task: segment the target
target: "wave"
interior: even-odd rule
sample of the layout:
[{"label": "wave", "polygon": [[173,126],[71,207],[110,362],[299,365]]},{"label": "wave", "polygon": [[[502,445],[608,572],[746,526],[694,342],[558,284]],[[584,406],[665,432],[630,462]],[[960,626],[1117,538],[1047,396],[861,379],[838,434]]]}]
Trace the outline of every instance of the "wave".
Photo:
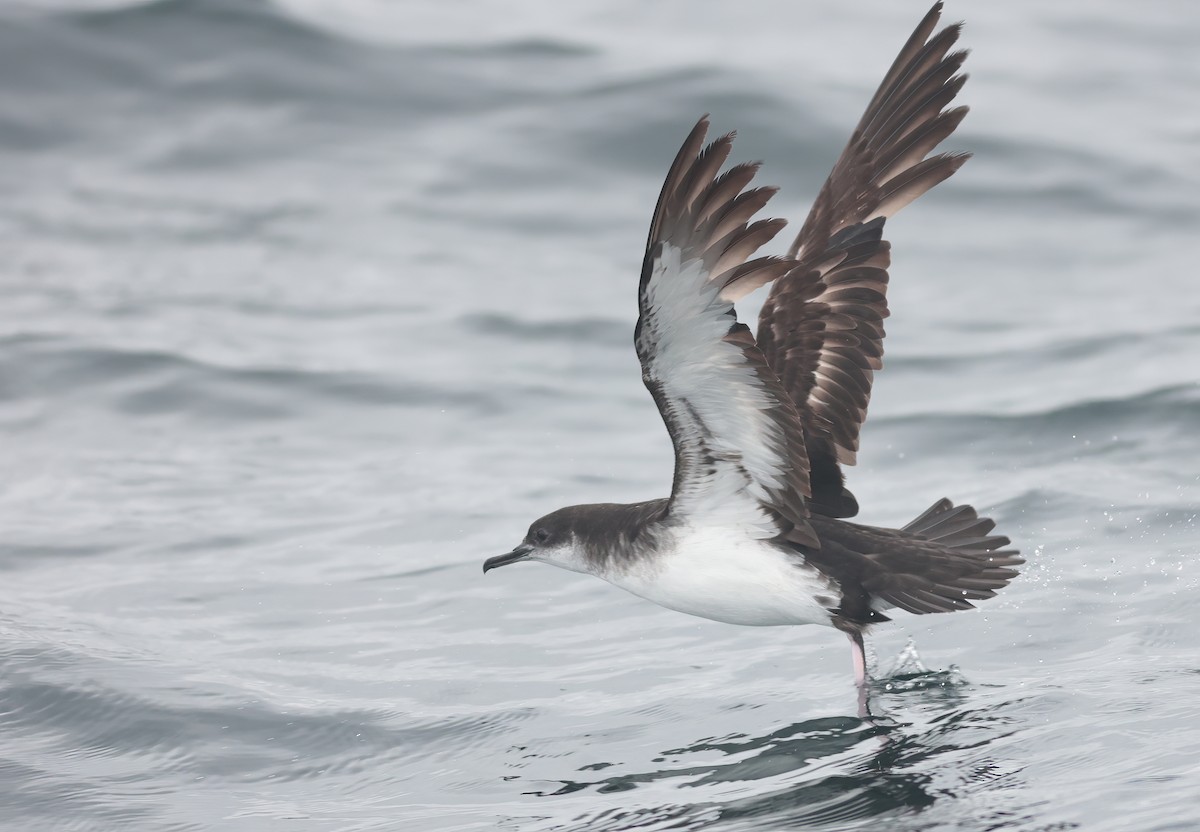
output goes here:
[{"label": "wave", "polygon": [[282,419],[319,404],[349,405],[363,407],[458,408],[482,413],[494,410],[500,403],[479,388],[427,383],[362,372],[322,371],[282,368],[222,366],[167,352],[129,350],[64,343],[54,338],[10,339],[0,355],[0,402],[48,400],[61,407],[66,399],[83,402],[89,407],[104,406],[124,416],[183,414],[220,421]]},{"label": "wave", "polygon": [[[0,653],[0,691],[4,704],[2,720],[13,747],[36,742],[39,752],[26,764],[0,759],[5,785],[7,823],[44,816],[100,820],[125,828],[132,822],[160,821],[180,789],[196,783],[264,784],[352,775],[360,789],[364,782],[378,781],[415,754],[431,761],[463,753],[506,732],[529,716],[521,711],[429,717],[388,710],[320,710],[274,706],[236,691],[221,691],[190,679],[174,687],[143,686],[143,693],[133,694],[113,684],[81,678],[72,682],[46,681],[46,672],[31,674],[30,667],[70,670],[85,678],[98,672],[97,659],[54,646],[11,644]],[[125,679],[133,669],[127,661],[118,671]]]},{"label": "wave", "polygon": [[882,416],[871,421],[872,428],[904,428],[919,426],[922,431],[934,430],[940,443],[965,442],[981,437],[1037,440],[1060,443],[1066,430],[1073,436],[1101,429],[1104,434],[1118,434],[1130,430],[1176,428],[1188,435],[1194,434],[1194,426],[1200,423],[1200,384],[1177,384],[1116,398],[1083,400],[1039,411],[1011,414],[968,413],[950,414],[932,411],[893,417]]},{"label": "wave", "polygon": [[497,313],[464,315],[458,322],[467,331],[483,335],[498,336],[520,341],[577,344],[581,342],[588,342],[612,346],[623,345],[632,347],[632,325],[627,322],[601,318],[556,319],[545,321],[532,321]]}]

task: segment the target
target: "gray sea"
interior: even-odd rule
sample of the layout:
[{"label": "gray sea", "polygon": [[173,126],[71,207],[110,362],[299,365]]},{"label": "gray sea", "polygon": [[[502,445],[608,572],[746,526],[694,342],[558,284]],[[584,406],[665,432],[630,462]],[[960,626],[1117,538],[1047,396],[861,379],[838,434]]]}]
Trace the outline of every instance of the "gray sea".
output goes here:
[{"label": "gray sea", "polygon": [[645,227],[667,165],[698,115],[740,132],[735,157],[767,160],[760,181],[782,186],[772,212],[799,220],[890,60],[927,8],[924,2],[517,0],[508,3],[365,0],[7,0],[0,16],[0,830],[898,830],[1200,830],[1200,130],[1200,6],[1170,0],[952,1],[946,19],[967,19],[970,116],[947,147],[977,154],[961,172],[888,224],[894,257],[887,355],[850,483],[869,523],[901,525],[944,495],[991,515],[1029,559],[1021,578],[975,613],[898,618],[872,636],[875,720],[858,720],[845,638],[828,628],[736,628],[671,613],[584,576],[530,564],[482,576],[481,560],[512,548],[532,519],[564,504],[663,497],[671,483],[671,444],[641,380],[631,340]]}]

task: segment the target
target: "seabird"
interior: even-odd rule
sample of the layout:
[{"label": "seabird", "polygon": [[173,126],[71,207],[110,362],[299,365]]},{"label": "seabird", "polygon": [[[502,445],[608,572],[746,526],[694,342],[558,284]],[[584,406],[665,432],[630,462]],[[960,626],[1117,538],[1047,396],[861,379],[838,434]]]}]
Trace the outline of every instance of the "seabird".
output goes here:
[{"label": "seabird", "polygon": [[[671,166],[653,215],[638,288],[639,317],[633,339],[647,385],[674,445],[675,467],[670,497],[637,503],[580,505],[559,509],[534,522],[518,547],[483,563],[483,572],[529,559],[592,575],[667,608],[722,622],[753,626],[823,624],[843,631],[850,640],[861,711],[865,711],[867,677],[862,635],[894,608],[921,615],[969,609],[1007,585],[1024,561],[974,508],[941,499],[899,530],[850,522],[859,506],[845,484],[842,466],[854,464],[875,371],[881,368],[890,246],[882,237],[886,219],[956,171],[970,154],[929,154],[962,122],[967,106],[948,107],[967,78],[959,72],[967,53],[952,50],[962,24],[936,30],[943,4],[939,1],[924,17],[889,69],[785,256],[753,256],[786,225],[784,219],[753,219],[778,189],[749,186],[760,165],[742,162],[720,173],[732,149],[733,132],[705,145],[707,115],[694,126]],[[736,318],[734,302],[772,282],[755,334]]]}]

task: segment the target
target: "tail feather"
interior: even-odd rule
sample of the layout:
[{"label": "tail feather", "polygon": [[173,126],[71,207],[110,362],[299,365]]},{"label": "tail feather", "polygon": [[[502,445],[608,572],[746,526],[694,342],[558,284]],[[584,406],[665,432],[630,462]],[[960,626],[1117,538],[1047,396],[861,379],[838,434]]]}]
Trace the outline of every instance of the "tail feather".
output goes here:
[{"label": "tail feather", "polygon": [[948,498],[942,498],[916,518],[903,527],[904,531],[919,533],[931,526],[936,524],[939,516],[954,507],[952,503]]},{"label": "tail feather", "polygon": [[1016,550],[1002,548],[1011,542],[1006,536],[986,534],[996,525],[991,519],[979,517],[971,506],[957,506],[943,498],[903,528],[907,540],[867,556],[877,568],[864,585],[868,592],[881,602],[918,614],[935,613],[974,608],[972,602],[992,597],[1018,575],[1015,567],[1025,562]]},{"label": "tail feather", "polygon": [[966,505],[955,507],[949,499],[942,498],[901,530],[955,549],[991,551],[1011,542],[1007,537],[999,535],[992,536],[985,534],[995,528],[995,522],[989,518],[980,518],[973,507]]}]

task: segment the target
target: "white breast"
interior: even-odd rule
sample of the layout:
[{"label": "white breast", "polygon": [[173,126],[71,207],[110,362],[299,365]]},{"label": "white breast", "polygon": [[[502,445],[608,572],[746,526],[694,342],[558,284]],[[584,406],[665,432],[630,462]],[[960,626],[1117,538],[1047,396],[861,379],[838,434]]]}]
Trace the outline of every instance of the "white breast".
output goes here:
[{"label": "white breast", "polygon": [[665,540],[656,558],[645,560],[621,572],[602,576],[615,585],[669,609],[727,623],[758,626],[808,624],[831,624],[830,606],[836,605],[837,591],[815,571],[803,565],[800,555],[791,555],[766,542],[749,538],[735,529],[722,528],[680,529],[673,540]]}]

